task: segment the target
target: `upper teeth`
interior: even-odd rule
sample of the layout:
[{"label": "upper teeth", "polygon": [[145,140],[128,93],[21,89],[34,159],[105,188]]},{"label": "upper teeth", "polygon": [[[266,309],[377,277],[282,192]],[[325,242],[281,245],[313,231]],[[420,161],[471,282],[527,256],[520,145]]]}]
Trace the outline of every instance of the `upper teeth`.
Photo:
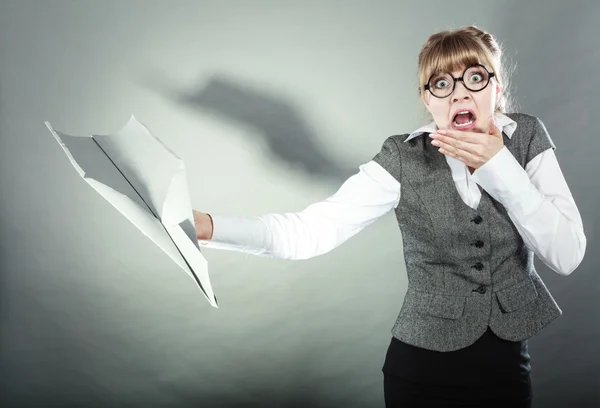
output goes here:
[{"label": "upper teeth", "polygon": [[460,111],[462,112],[458,112],[457,115],[459,114],[463,114],[470,113],[469,111]]}]

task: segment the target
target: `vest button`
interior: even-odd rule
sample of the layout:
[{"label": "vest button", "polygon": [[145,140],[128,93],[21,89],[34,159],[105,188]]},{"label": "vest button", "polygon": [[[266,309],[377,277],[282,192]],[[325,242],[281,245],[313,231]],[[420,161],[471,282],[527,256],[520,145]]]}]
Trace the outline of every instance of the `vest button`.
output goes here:
[{"label": "vest button", "polygon": [[480,240],[474,243],[474,245],[478,248],[482,248],[484,245],[483,241]]},{"label": "vest button", "polygon": [[487,290],[485,286],[484,285],[480,285],[478,288],[473,290],[474,292],[478,292],[478,293],[482,294],[486,293],[486,289]]},{"label": "vest button", "polygon": [[484,266],[480,261],[479,263],[478,263],[474,265],[472,265],[472,268],[479,270],[482,270]]},{"label": "vest button", "polygon": [[470,220],[476,223],[476,224],[480,224],[482,221],[483,220],[481,216],[477,215],[474,219]]}]

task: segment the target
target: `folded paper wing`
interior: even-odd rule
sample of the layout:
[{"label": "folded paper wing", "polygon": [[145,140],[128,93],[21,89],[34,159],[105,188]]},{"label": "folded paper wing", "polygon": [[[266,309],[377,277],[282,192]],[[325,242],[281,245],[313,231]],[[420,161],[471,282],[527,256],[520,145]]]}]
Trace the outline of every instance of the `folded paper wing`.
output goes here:
[{"label": "folded paper wing", "polygon": [[125,126],[114,134],[105,135],[75,136],[65,134],[54,130],[49,122],[44,122],[83,179],[89,184],[166,253],[170,258],[194,280],[213,307],[218,308],[217,301],[210,282],[206,260],[200,251],[196,234],[183,161],[157,138],[132,115]]}]

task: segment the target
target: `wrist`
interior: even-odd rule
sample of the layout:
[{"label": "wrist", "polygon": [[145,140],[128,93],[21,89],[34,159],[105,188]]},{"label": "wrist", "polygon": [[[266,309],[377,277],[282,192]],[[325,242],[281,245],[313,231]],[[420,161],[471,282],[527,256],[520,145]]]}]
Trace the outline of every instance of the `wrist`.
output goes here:
[{"label": "wrist", "polygon": [[207,240],[209,240],[212,238],[213,234],[214,226],[213,221],[211,216],[207,212],[208,222],[207,224],[208,228],[208,236]]}]

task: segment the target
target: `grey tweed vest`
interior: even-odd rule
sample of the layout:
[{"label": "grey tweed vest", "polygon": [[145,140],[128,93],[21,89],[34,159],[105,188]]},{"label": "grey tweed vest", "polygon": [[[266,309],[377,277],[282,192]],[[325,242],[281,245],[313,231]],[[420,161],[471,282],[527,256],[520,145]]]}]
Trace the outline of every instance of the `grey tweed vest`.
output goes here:
[{"label": "grey tweed vest", "polygon": [[[409,134],[387,137],[380,151],[373,159],[398,180],[401,186],[401,198],[395,212],[403,240],[404,255],[409,283],[402,307],[392,330],[395,337],[409,344],[436,351],[450,351],[463,348],[475,342],[489,327],[500,338],[515,341],[526,340],[563,313],[540,278],[534,266],[534,254],[525,244],[503,206],[480,187],[482,196],[477,209],[471,208],[463,201],[456,188],[446,159],[431,142],[427,133],[405,142]],[[541,121],[527,114],[513,113],[506,115],[517,122],[517,128],[510,139],[504,134],[504,144],[523,168],[536,155],[555,146]]]}]

